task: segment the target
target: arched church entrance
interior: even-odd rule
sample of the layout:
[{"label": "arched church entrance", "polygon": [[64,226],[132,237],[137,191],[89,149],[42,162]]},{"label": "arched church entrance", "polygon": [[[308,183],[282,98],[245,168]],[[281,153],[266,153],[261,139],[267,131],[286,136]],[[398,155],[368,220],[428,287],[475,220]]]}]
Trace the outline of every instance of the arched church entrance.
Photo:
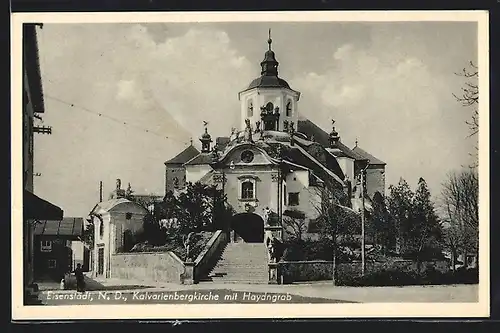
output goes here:
[{"label": "arched church entrance", "polygon": [[234,237],[231,241],[241,241],[249,243],[263,243],[264,239],[264,222],[262,218],[257,214],[251,213],[241,213],[233,216],[231,222],[231,228],[234,233]]}]

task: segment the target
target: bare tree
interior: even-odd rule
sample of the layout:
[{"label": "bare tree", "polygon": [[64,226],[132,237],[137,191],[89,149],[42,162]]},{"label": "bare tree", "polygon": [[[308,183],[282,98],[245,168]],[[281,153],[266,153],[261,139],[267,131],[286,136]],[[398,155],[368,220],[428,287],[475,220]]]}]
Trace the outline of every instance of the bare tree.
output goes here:
[{"label": "bare tree", "polygon": [[465,168],[460,171],[451,172],[443,185],[441,196],[441,204],[443,212],[446,216],[445,229],[446,242],[452,253],[452,260],[455,264],[456,256],[461,252],[465,261],[467,252],[472,250],[477,253],[479,242],[478,225],[479,227],[479,211],[478,198],[479,192],[478,179],[478,175],[475,169],[469,168]]},{"label": "bare tree", "polygon": [[350,208],[350,199],[344,187],[332,179],[326,181],[316,188],[316,195],[318,199],[312,202],[312,204],[317,213],[318,217],[316,220],[317,224],[317,229],[320,239],[330,245],[333,251],[332,256],[333,275],[332,279],[335,286],[337,278],[337,272],[336,267],[339,248],[339,239],[348,239],[359,233],[360,229],[360,218],[357,212]]},{"label": "bare tree", "polygon": [[283,215],[284,215],[283,222],[287,230],[291,235],[293,239],[300,241],[303,239],[303,235],[307,232],[307,224],[305,219],[305,215],[303,212],[296,210],[291,210],[289,211],[285,211]]},{"label": "bare tree", "polygon": [[[463,106],[467,107],[472,108],[472,115],[470,119],[466,123],[468,124],[470,131],[469,137],[475,136],[479,130],[479,113],[478,106],[479,100],[478,77],[478,68],[471,60],[469,64],[470,69],[463,68],[461,72],[455,74],[459,76],[464,77],[466,81],[461,89],[462,91],[460,95],[452,94]],[[476,151],[474,155],[477,157],[477,152],[478,148],[476,144]],[[477,166],[477,161],[473,166]]]}]

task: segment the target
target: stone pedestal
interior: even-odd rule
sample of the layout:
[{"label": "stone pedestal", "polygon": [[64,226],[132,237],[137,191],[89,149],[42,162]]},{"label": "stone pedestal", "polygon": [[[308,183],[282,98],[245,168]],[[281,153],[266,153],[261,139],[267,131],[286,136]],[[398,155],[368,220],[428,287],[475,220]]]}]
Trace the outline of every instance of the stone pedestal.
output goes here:
[{"label": "stone pedestal", "polygon": [[185,285],[191,285],[195,283],[194,277],[194,273],[195,263],[191,261],[187,261],[189,262],[184,262],[185,270],[183,274],[181,274],[181,283]]},{"label": "stone pedestal", "polygon": [[268,263],[268,267],[269,279],[268,284],[279,284],[278,263],[273,262],[269,262],[271,263]]}]

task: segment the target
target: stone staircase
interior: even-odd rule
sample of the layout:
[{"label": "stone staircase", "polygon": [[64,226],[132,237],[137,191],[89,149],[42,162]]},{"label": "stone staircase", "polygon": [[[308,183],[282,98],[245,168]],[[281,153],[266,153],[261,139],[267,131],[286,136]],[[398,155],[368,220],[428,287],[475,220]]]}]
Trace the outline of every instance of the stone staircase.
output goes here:
[{"label": "stone staircase", "polygon": [[268,284],[268,256],[266,246],[262,243],[250,243],[240,242],[238,243],[228,243],[222,254],[220,259],[212,270],[208,276],[209,280],[218,283],[231,283],[254,284]]}]

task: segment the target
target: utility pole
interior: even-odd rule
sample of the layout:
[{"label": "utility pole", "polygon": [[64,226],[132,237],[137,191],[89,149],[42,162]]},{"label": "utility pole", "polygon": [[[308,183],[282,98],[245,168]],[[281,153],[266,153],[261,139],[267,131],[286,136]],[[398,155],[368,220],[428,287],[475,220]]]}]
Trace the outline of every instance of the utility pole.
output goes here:
[{"label": "utility pole", "polygon": [[103,187],[102,181],[100,181],[99,190],[99,202],[102,202],[103,200],[103,190],[102,185]]},{"label": "utility pole", "polygon": [[369,164],[367,164],[367,166],[363,169],[362,170],[360,175],[361,181],[361,185],[360,183],[361,189],[361,249],[362,269],[362,274],[364,277],[366,268],[365,251],[365,174]]},{"label": "utility pole", "polygon": [[361,250],[362,270],[362,274],[364,277],[365,273],[365,269],[366,265],[365,260],[365,213],[364,184],[364,174],[365,170],[362,170],[361,175],[361,199],[362,203],[361,208]]}]

